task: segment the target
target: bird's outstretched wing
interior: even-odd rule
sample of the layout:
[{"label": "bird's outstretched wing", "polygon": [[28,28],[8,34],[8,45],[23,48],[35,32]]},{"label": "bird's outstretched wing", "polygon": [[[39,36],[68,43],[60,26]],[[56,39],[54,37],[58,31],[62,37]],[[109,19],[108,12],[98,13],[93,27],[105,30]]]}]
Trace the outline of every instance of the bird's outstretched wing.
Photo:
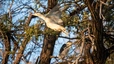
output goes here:
[{"label": "bird's outstretched wing", "polygon": [[62,12],[58,9],[60,9],[60,5],[58,3],[56,6],[49,11],[48,16],[52,15],[61,14],[60,12]]},{"label": "bird's outstretched wing", "polygon": [[56,15],[52,15],[48,17],[54,21],[54,23],[55,23],[59,25],[63,25],[63,21],[57,16]]}]

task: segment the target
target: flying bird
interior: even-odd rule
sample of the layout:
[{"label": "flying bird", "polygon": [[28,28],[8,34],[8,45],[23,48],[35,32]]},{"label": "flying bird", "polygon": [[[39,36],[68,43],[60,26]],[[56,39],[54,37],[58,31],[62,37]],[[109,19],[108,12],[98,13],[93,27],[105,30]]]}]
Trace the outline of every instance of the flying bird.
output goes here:
[{"label": "flying bird", "polygon": [[[47,27],[55,31],[60,31],[66,34],[67,36],[68,34],[68,32],[67,32],[65,27],[61,26],[63,25],[63,21],[61,19],[61,12],[65,10],[64,9],[60,10],[58,9],[60,8],[59,5],[57,5],[46,15],[44,15],[40,13],[35,13],[31,15],[37,16],[45,21]],[[67,9],[69,7],[67,6],[64,8]]]},{"label": "flying bird", "polygon": [[[68,35],[68,34],[65,28],[62,26],[56,23],[55,24],[55,19],[50,18],[45,16],[40,13],[35,13],[32,15],[37,16],[44,20],[48,28],[49,28],[55,31],[61,31],[67,35]],[[59,18],[58,20],[60,20]]]}]

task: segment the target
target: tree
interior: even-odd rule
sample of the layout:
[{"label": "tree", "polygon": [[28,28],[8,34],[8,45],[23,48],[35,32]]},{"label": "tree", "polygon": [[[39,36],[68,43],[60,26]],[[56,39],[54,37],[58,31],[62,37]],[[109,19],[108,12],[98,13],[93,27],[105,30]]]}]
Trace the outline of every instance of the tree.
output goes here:
[{"label": "tree", "polygon": [[[0,13],[0,58],[1,64],[20,64],[24,62],[26,64],[48,64],[52,63],[65,64],[69,64],[67,63],[74,64],[102,64],[113,63],[114,51],[114,25],[113,19],[114,21],[114,15],[113,11],[114,7],[114,1],[108,0],[96,0],[98,1],[90,0],[78,1],[70,0],[72,1],[56,0],[46,0],[42,1],[38,0],[30,1],[16,1],[12,0],[10,1],[0,1],[0,8],[1,6]],[[57,5],[58,5],[60,10],[65,8],[65,9],[62,13],[61,18],[63,21],[63,25],[67,30],[69,32],[69,36],[64,36],[64,34],[60,32],[52,30],[53,29],[48,28],[42,20],[37,17],[32,15],[33,13],[38,12],[39,12],[44,15],[46,15]],[[69,52],[69,53],[65,55],[66,57],[62,59],[61,60],[58,56],[54,56],[55,52],[56,46],[61,47],[56,44],[61,44],[56,41],[59,41],[63,43],[64,43],[71,40],[72,44],[71,48]],[[63,41],[58,38],[66,39],[66,41]],[[68,6],[68,8],[64,7]],[[60,55],[58,54],[56,53],[56,55]]]}]

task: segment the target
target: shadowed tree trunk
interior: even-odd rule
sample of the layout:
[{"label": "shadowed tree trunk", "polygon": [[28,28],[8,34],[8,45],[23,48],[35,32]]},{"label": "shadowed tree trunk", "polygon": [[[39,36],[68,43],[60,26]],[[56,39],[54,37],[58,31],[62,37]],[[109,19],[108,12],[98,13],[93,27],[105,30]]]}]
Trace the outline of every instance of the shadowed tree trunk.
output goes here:
[{"label": "shadowed tree trunk", "polygon": [[40,60],[39,64],[50,64],[51,59],[50,56],[52,56],[53,52],[56,39],[56,36],[52,35],[47,36],[49,35],[45,35],[44,38],[43,48],[41,53]]},{"label": "shadowed tree trunk", "polygon": [[[53,53],[54,47],[56,39],[57,39],[56,34],[54,35],[45,34],[44,36],[43,47],[41,52],[39,64],[50,64],[51,58],[49,57],[53,55]],[[48,10],[46,11],[48,11],[53,8],[53,7],[57,5],[57,0],[48,0]],[[46,28],[44,29],[48,30],[50,29]],[[58,34],[58,33],[57,32],[57,34]]]},{"label": "shadowed tree trunk", "polygon": [[[107,49],[104,48],[103,39],[103,25],[102,21],[103,21],[99,16],[99,12],[100,14],[99,10],[100,6],[99,8],[100,4],[97,3],[99,2],[92,2],[95,0],[85,0],[86,5],[87,5],[89,10],[90,10],[93,22],[92,20],[92,28],[93,32],[92,30],[94,36],[95,36],[94,40],[95,39],[94,43],[95,42],[96,49],[93,53],[92,55],[93,61],[94,64],[105,64],[105,63],[107,56],[107,52],[105,50]],[[104,0],[103,2],[105,2]]]}]

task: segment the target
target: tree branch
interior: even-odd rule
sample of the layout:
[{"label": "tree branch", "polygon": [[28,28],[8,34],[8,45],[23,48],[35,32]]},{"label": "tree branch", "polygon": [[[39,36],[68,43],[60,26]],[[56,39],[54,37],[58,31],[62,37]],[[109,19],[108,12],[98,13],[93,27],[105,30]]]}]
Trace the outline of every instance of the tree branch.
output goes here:
[{"label": "tree branch", "polygon": [[57,36],[60,38],[64,38],[72,40],[75,39],[81,39],[79,37],[75,37],[71,38],[63,36]]},{"label": "tree branch", "polygon": [[[19,63],[23,53],[26,46],[26,45],[30,39],[30,35],[26,34],[25,35],[25,36],[21,45],[20,46],[19,51],[18,49],[18,53],[15,60],[14,60],[13,64],[18,64]],[[29,24],[31,20],[32,16],[32,13],[30,13],[30,14],[27,21],[26,20],[26,24],[25,29],[28,29],[29,28]]]}]

